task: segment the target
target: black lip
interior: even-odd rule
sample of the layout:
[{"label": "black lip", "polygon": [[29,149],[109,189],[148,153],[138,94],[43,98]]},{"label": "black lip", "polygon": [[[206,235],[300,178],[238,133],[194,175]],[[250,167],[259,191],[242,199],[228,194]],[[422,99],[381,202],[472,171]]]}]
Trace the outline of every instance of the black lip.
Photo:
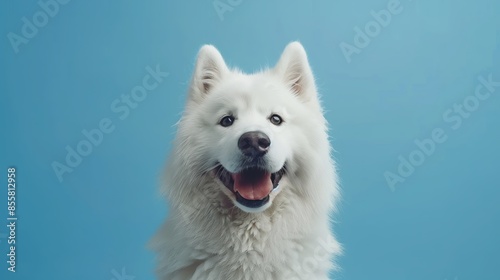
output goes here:
[{"label": "black lip", "polygon": [[264,198],[260,200],[249,200],[244,198],[237,192],[235,193],[236,197],[236,201],[243,205],[244,206],[251,208],[258,208],[264,205],[268,202],[270,198],[269,195]]}]

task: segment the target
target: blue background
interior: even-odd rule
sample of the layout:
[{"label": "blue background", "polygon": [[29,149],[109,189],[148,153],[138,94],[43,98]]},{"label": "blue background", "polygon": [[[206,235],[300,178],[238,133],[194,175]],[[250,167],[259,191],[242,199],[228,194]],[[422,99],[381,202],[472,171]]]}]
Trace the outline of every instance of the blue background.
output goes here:
[{"label": "blue background", "polygon": [[[196,54],[202,44],[211,43],[217,46],[229,64],[250,72],[275,63],[287,43],[299,39],[306,48],[322,95],[339,169],[343,194],[335,230],[345,249],[337,279],[431,280],[456,279],[500,279],[500,185],[498,175],[500,152],[500,86],[455,130],[443,118],[443,113],[473,94],[480,76],[493,75],[493,80],[500,81],[500,2],[494,0],[464,1],[439,0],[401,1],[402,12],[392,16],[390,23],[348,62],[338,45],[342,42],[353,44],[356,26],[362,28],[373,19],[370,12],[387,8],[388,0],[340,1],[243,1],[219,16],[211,1],[73,1],[61,6],[57,14],[15,53],[7,35],[11,31],[20,35],[24,16],[31,20],[40,7],[36,1],[2,1],[0,5],[1,55],[0,111],[2,184],[0,199],[2,224],[7,224],[6,169],[11,165],[17,167],[18,243],[16,274],[7,272],[6,226],[0,226],[0,279],[120,279],[122,268],[136,279],[153,279],[153,255],[144,246],[166,216],[166,205],[157,191],[160,175],[174,135],[174,125],[182,109]],[[96,128],[100,120],[108,117],[116,127],[76,168],[59,182],[51,166],[54,161],[64,163],[67,145],[74,147],[85,138],[80,131]],[[392,192],[383,176],[386,171],[397,173],[400,155],[406,157],[416,149],[415,139],[429,138],[434,128],[443,128],[448,138]],[[147,65],[171,74],[122,120],[110,108],[111,102],[141,83]]]}]

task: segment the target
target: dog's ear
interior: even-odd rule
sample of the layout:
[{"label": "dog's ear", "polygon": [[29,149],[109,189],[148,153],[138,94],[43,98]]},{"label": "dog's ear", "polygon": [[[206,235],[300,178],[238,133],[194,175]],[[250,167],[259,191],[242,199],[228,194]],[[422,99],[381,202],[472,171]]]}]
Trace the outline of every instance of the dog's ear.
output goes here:
[{"label": "dog's ear", "polygon": [[194,88],[192,94],[198,95],[204,95],[210,92],[213,88],[222,78],[229,71],[220,53],[214,46],[210,45],[204,45],[200,50],[198,54],[192,83]]},{"label": "dog's ear", "polygon": [[308,62],[307,55],[302,45],[298,42],[292,42],[287,45],[280,58],[277,64],[273,70],[278,74],[289,87],[292,92],[300,96],[303,96],[307,94],[315,94],[316,90],[315,87],[313,74]]}]

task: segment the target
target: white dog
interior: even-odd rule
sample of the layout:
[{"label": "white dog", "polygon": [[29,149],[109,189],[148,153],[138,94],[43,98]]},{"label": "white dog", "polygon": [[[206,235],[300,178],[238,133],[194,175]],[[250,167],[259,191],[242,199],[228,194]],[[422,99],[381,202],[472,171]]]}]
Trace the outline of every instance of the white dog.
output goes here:
[{"label": "white dog", "polygon": [[265,280],[290,279],[309,280],[328,279],[329,272],[334,268],[333,257],[341,252],[340,246],[332,236],[330,216],[338,197],[336,175],[327,134],[327,126],[317,94],[313,75],[304,50],[299,42],[288,44],[275,68],[249,75],[227,67],[222,57],[214,46],[204,45],[199,52],[185,110],[178,124],[177,134],[167,168],[163,190],[169,202],[169,217],[152,241],[151,246],[157,252],[158,262],[157,272],[160,279],[177,280],[192,279],[235,280],[246,279]]}]

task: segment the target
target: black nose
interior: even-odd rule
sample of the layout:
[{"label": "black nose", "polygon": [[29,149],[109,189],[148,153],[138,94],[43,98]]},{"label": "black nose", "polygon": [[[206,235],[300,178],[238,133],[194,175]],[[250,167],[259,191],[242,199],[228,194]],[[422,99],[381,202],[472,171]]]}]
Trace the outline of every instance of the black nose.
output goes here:
[{"label": "black nose", "polygon": [[269,137],[265,133],[258,131],[250,131],[252,132],[247,132],[241,135],[238,141],[238,147],[245,156],[254,157],[259,157],[264,155],[268,150],[271,143]]}]

